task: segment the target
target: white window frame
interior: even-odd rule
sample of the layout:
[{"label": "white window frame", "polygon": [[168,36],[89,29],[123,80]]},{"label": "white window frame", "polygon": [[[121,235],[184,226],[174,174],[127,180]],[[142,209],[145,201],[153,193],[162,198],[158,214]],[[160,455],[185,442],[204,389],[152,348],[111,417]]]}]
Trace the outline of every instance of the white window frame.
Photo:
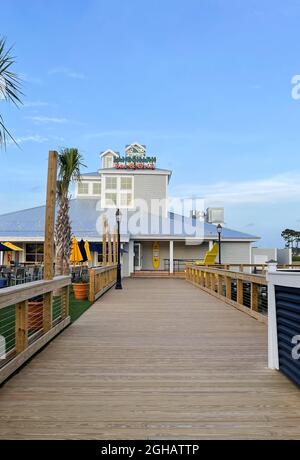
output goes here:
[{"label": "white window frame", "polygon": [[[95,182],[92,182],[92,193],[94,196],[98,196],[100,197],[102,192],[101,181],[96,181],[98,182],[93,181]],[[96,185],[100,187],[100,191],[97,193],[94,192],[94,186]]]},{"label": "white window frame", "polygon": [[[84,181],[77,183],[77,195],[80,196],[86,196],[90,194],[90,187],[89,182],[85,181]],[[87,185],[87,191],[86,193],[82,193],[79,191],[79,187],[82,185]]]},{"label": "white window frame", "polygon": [[[113,154],[108,154],[102,157],[104,158],[102,159],[103,163],[102,165],[103,169],[105,169],[112,168],[113,166]],[[109,166],[105,165],[107,164],[105,163],[109,161],[109,163],[110,161]]]},{"label": "white window frame", "polygon": [[[134,209],[134,175],[106,175],[102,177],[102,187],[101,200],[102,208],[113,208],[130,209]],[[132,184],[131,189],[121,189],[121,178],[125,178],[131,178]],[[106,203],[106,193],[116,193],[116,205],[113,205]],[[110,189],[106,188],[106,179],[115,177],[117,184],[116,189]],[[128,195],[131,194],[132,196],[131,204],[129,206],[121,204],[121,195]]]}]

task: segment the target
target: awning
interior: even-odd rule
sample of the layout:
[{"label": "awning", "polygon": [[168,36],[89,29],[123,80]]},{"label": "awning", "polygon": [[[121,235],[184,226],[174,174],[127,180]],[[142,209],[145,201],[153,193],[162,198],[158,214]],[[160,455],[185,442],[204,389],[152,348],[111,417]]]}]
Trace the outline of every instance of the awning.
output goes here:
[{"label": "awning", "polygon": [[[90,251],[95,252],[99,252],[97,253],[102,254],[102,249],[103,245],[102,242],[91,242],[90,241],[89,246]],[[129,253],[128,252],[127,250],[122,248],[122,245],[121,247],[121,254],[125,253]],[[106,243],[106,252],[108,255],[108,243]]]}]

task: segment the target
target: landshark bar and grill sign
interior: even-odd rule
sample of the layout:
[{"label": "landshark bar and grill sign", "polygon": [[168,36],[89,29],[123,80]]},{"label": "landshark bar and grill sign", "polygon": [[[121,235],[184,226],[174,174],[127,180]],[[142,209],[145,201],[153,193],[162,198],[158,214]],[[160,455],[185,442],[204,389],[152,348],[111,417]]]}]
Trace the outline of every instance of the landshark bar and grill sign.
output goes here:
[{"label": "landshark bar and grill sign", "polygon": [[129,156],[119,157],[114,159],[114,167],[117,169],[155,169],[156,165],[156,157],[150,156],[146,156],[144,157],[137,155],[133,156]]}]

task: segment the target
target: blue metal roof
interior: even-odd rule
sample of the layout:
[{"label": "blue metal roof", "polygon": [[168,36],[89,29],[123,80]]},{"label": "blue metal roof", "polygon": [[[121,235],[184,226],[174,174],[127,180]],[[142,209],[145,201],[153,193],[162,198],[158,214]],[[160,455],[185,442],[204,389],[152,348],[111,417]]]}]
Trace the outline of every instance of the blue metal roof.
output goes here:
[{"label": "blue metal roof", "polygon": [[[14,240],[14,237],[20,240],[22,237],[35,239],[44,237],[44,226],[45,206],[41,206],[1,215],[0,216],[0,241],[5,238]],[[101,237],[102,227],[102,221],[101,217],[103,210],[99,208],[99,199],[74,199],[70,201],[70,217],[73,233],[78,238],[96,239]],[[184,222],[187,231],[183,230],[181,234],[176,234],[177,237],[187,238],[190,236],[188,230],[197,225],[204,238],[212,239],[217,238],[216,226],[212,224],[198,222],[194,219],[169,212],[168,218],[164,219],[164,223],[170,223],[172,229],[176,223]],[[222,239],[245,240],[250,240],[255,241],[258,237],[224,227],[222,231]],[[146,229],[141,237],[151,236],[151,231]],[[124,227],[122,234],[130,236]],[[132,215],[134,211],[128,211],[128,216]],[[114,211],[112,211],[112,216],[114,219]],[[176,235],[171,232],[170,235]],[[199,228],[204,225],[201,229]]]}]

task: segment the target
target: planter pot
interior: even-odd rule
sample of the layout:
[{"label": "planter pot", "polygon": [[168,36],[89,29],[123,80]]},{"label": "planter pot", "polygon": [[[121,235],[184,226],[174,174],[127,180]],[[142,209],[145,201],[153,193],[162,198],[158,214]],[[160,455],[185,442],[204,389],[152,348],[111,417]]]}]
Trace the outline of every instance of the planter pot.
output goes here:
[{"label": "planter pot", "polygon": [[73,286],[74,296],[76,300],[86,300],[88,297],[89,284],[87,283],[73,283],[72,286]]},{"label": "planter pot", "polygon": [[35,332],[42,329],[43,327],[43,300],[38,301],[30,301],[29,299],[28,304],[28,330],[31,332]]}]

